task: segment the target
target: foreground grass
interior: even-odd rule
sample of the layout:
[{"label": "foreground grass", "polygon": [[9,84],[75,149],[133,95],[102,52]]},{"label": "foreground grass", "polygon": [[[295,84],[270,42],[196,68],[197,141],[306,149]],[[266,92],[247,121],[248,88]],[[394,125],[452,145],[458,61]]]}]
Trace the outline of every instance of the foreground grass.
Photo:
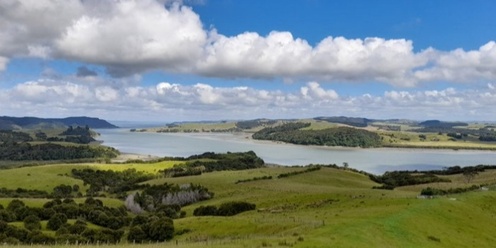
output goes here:
[{"label": "foreground grass", "polygon": [[[478,191],[427,200],[416,198],[420,188],[404,187],[393,190],[375,190],[370,188],[377,185],[365,175],[346,170],[326,168],[277,180],[277,175],[294,171],[301,171],[305,168],[281,167],[265,168],[241,171],[227,171],[208,173],[198,176],[155,179],[148,182],[152,184],[173,183],[183,184],[190,183],[201,184],[216,194],[213,199],[182,208],[188,213],[185,218],[174,220],[176,232],[180,233],[170,242],[158,244],[145,244],[140,247],[254,247],[468,247],[492,247],[496,240],[493,221],[496,215],[496,191]],[[257,205],[257,210],[247,212],[231,217],[197,217],[192,215],[194,209],[201,205],[218,205],[224,202],[238,200],[248,201]],[[49,167],[31,168],[31,176],[46,175],[41,173],[64,174],[64,165]],[[472,183],[495,183],[496,171],[487,171],[478,175]],[[452,181],[451,186],[470,186],[459,175],[451,176]],[[241,180],[272,175],[273,179],[236,183]],[[43,203],[43,199],[25,199],[28,205],[38,205]],[[105,204],[123,204],[118,200],[101,198]],[[124,242],[117,246],[131,247],[139,245]],[[10,199],[3,199],[0,203],[6,206]],[[68,247],[63,244],[54,247]]]}]

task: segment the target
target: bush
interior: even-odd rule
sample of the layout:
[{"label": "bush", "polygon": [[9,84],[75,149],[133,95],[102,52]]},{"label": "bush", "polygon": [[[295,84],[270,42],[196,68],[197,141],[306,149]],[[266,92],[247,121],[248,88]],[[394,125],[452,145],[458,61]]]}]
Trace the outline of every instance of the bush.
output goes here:
[{"label": "bush", "polygon": [[193,213],[194,216],[213,216],[217,215],[217,211],[218,211],[217,207],[213,206],[209,205],[211,206],[201,206],[195,209]]},{"label": "bush", "polygon": [[224,216],[230,216],[238,214],[246,211],[255,210],[257,205],[249,203],[245,202],[228,202],[220,205],[217,212],[217,215]]},{"label": "bush", "polygon": [[221,204],[218,208],[214,206],[201,206],[195,209],[193,214],[196,216],[209,216],[207,215],[216,216],[232,216],[246,211],[255,210],[257,205],[245,202],[236,202],[232,201],[234,202],[229,202]]},{"label": "bush", "polygon": [[39,216],[32,215],[30,215],[23,219],[24,227],[30,231],[39,230],[41,229],[41,225],[40,220],[38,217]]},{"label": "bush", "polygon": [[142,242],[147,240],[147,236],[145,232],[142,230],[140,226],[133,226],[129,231],[129,233],[127,239],[128,241],[133,242],[142,243]]},{"label": "bush", "polygon": [[59,229],[63,224],[67,223],[67,216],[64,214],[57,213],[50,218],[47,223],[47,228],[55,231]]},{"label": "bush", "polygon": [[172,239],[172,238],[174,234],[174,228],[172,219],[165,217],[156,220],[150,223],[150,226],[148,234],[149,239],[153,241],[158,241],[162,242],[163,241]]}]

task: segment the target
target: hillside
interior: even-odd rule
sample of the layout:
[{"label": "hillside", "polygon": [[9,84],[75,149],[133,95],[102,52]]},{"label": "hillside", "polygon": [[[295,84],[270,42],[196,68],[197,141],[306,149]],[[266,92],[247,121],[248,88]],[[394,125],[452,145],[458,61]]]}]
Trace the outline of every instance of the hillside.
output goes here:
[{"label": "hillside", "polygon": [[61,128],[65,128],[69,126],[88,126],[93,129],[98,128],[116,128],[118,127],[104,120],[98,118],[88,117],[78,117],[56,118],[48,118],[26,117],[16,117],[0,116],[0,129],[6,130],[25,129],[40,129]]},{"label": "hillside", "polygon": [[[170,241],[155,246],[192,247],[212,246],[217,247],[466,247],[491,247],[496,241],[491,220],[496,213],[496,208],[491,205],[496,199],[494,187],[489,185],[487,191],[478,190],[427,199],[418,199],[417,195],[423,187],[467,187],[473,184],[495,184],[495,170],[482,171],[468,184],[459,173],[442,177],[451,181],[400,187],[393,190],[371,189],[380,185],[370,180],[368,176],[352,170],[330,166],[314,170],[308,170],[315,167],[269,167],[232,171],[216,171],[199,175],[168,178],[155,178],[143,183],[158,186],[165,183],[173,185],[200,185],[213,193],[213,198],[182,207],[185,215],[174,220],[175,237]],[[63,164],[5,170],[0,175],[0,187],[12,188],[25,187],[49,191],[58,184],[77,185],[81,194],[93,187],[72,176],[70,171],[86,169],[124,172],[128,169],[150,173],[169,168],[182,161],[117,164]],[[194,216],[193,212],[200,206],[216,206],[233,201],[245,201],[256,205],[256,211],[249,211],[229,217],[219,216]],[[104,203],[116,207],[120,206],[109,192],[104,192],[105,198],[100,198]],[[41,207],[48,199],[22,199],[31,207]],[[5,208],[12,198],[2,198],[0,202]],[[41,229],[46,235],[58,235],[51,231]],[[75,198],[76,202],[85,202],[84,198]],[[102,227],[92,224],[92,228],[97,230]],[[120,246],[125,246],[126,233]]]}]

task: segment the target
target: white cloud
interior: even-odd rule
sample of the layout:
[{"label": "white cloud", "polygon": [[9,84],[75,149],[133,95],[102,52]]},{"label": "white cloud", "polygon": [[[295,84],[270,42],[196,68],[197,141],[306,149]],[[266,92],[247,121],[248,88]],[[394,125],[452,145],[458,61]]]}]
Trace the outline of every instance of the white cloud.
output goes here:
[{"label": "white cloud", "polygon": [[303,97],[308,98],[320,99],[325,100],[335,100],[339,97],[337,93],[333,90],[325,90],[316,82],[308,82],[306,87],[301,87],[300,91],[303,96]]},{"label": "white cloud", "polygon": [[96,99],[102,102],[115,102],[119,97],[119,93],[118,91],[107,86],[103,86],[105,87],[99,87],[95,89],[95,93]]},{"label": "white cloud", "polygon": [[479,50],[465,51],[462,49],[458,49],[448,52],[444,52],[436,51],[434,58],[431,58],[432,65],[428,68],[413,73],[417,81],[435,81],[439,80],[461,82],[470,82],[480,80],[492,80],[496,79],[496,43],[491,41],[480,47]]},{"label": "white cloud", "polygon": [[108,119],[131,119],[168,121],[214,119],[245,119],[265,117],[272,118],[297,118],[340,115],[349,116],[360,116],[372,118],[392,118],[462,120],[492,120],[496,112],[492,106],[496,106],[496,90],[488,88],[481,90],[456,90],[452,88],[441,90],[415,91],[386,91],[383,95],[365,94],[358,96],[342,96],[332,89],[327,88],[316,82],[310,82],[291,93],[278,90],[260,90],[245,86],[229,87],[217,87],[207,84],[186,85],[164,82],[149,87],[135,86],[131,85],[119,88],[87,83],[83,80],[70,82],[62,79],[58,80],[41,80],[25,82],[11,89],[0,90],[2,114],[23,113],[23,115],[52,116],[56,113],[60,116],[79,115],[92,115]]},{"label": "white cloud", "polygon": [[[442,51],[430,48],[415,53],[412,40],[373,37],[358,39],[348,39],[344,37],[326,37],[315,45],[311,45],[303,38],[295,37],[289,32],[274,31],[265,36],[252,32],[245,32],[231,37],[204,28],[199,15],[183,4],[200,1],[142,0],[87,1],[73,0],[0,0],[0,70],[5,70],[9,60],[26,56],[47,59],[62,59],[104,66],[109,74],[118,77],[158,70],[177,73],[192,73],[205,76],[223,78],[245,78],[266,79],[279,78],[288,81],[318,81],[323,83],[333,81],[383,82],[400,87],[412,87],[424,82],[448,81],[469,83],[496,80],[496,41],[489,41],[477,50],[456,49],[452,51]],[[206,102],[215,101],[214,96],[205,96]]]},{"label": "white cloud", "polygon": [[34,1],[18,0],[5,0],[0,2],[0,55],[12,58],[16,56],[46,56],[44,51],[48,51],[53,45],[54,40],[66,29],[66,25],[71,22],[74,18],[78,18],[83,12],[82,2],[77,0],[38,0]]},{"label": "white cloud", "polygon": [[206,35],[198,15],[188,7],[172,4],[170,8],[165,8],[159,2],[151,0],[134,1],[127,0],[111,2],[114,4],[104,4],[101,11],[109,14],[94,15],[89,12],[73,22],[56,42],[57,48],[61,56],[92,63],[107,65],[110,73],[116,75],[126,75],[144,70],[159,69],[166,69],[170,71],[182,71],[189,68],[194,61],[199,57],[206,39]]}]

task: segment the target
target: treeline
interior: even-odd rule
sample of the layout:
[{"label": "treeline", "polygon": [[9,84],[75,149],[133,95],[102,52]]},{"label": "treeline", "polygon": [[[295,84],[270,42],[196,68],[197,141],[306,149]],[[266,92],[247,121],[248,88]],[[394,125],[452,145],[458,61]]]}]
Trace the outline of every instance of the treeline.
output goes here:
[{"label": "treeline", "polygon": [[483,172],[488,169],[496,169],[496,165],[479,165],[475,166],[467,166],[463,167],[457,166],[447,167],[442,170],[432,170],[428,172],[434,174],[439,175],[447,175],[464,174],[468,172]]},{"label": "treeline", "polygon": [[[90,129],[88,125],[87,124],[84,128],[79,126],[75,128],[71,126],[68,127],[68,129],[58,135],[63,137],[50,137],[46,138],[46,141],[55,142],[67,142],[81,144],[88,144],[92,142],[96,141],[92,136],[91,130]],[[41,135],[36,134],[39,139]]]},{"label": "treeline", "polygon": [[450,180],[438,177],[432,173],[413,173],[409,171],[393,171],[391,172],[385,172],[382,176],[378,176],[370,174],[369,177],[372,181],[382,184],[382,186],[378,187],[373,187],[379,189],[393,189],[396,187],[411,185],[423,184],[437,182],[451,182]]},{"label": "treeline", "polygon": [[102,193],[116,194],[119,198],[124,198],[127,191],[143,188],[144,186],[137,185],[140,183],[154,178],[153,175],[142,172],[136,171],[136,169],[129,169],[119,172],[120,171],[104,170],[94,170],[89,168],[87,169],[72,169],[71,173],[74,178],[81,179],[86,184],[90,186],[87,192],[87,196],[96,196]]},{"label": "treeline", "polygon": [[352,126],[357,127],[367,127],[369,122],[373,121],[365,118],[353,117],[347,117],[341,116],[339,117],[318,117],[314,118],[315,120],[326,121],[332,123],[338,123]]},{"label": "treeline", "polygon": [[[129,216],[126,210],[123,206],[118,208],[106,207],[99,199],[87,198],[84,203],[77,204],[74,200],[70,199],[61,200],[59,199],[46,202],[41,209],[27,206],[23,201],[15,199],[10,202],[6,208],[0,205],[0,242],[7,244],[40,244],[49,245],[57,243],[83,244],[84,243],[110,243],[114,244],[120,242],[125,232],[125,228],[132,224],[133,218]],[[55,231],[55,235],[49,235],[42,231],[41,221],[47,221],[46,228],[49,230]],[[9,223],[23,221],[23,226],[14,225]],[[78,219],[73,225],[68,223],[68,219]],[[100,228],[89,227],[87,223],[91,223],[100,226]]]},{"label": "treeline", "polygon": [[202,206],[195,209],[193,213],[194,216],[232,216],[246,211],[255,210],[257,205],[251,203],[240,201],[234,201],[232,202],[227,202],[222,204],[218,207],[212,205]]},{"label": "treeline", "polygon": [[460,122],[447,122],[436,120],[429,120],[419,123],[419,126],[421,126],[429,128],[452,128],[456,126],[468,126],[468,123]]},{"label": "treeline", "polygon": [[234,183],[236,184],[248,182],[264,180],[270,180],[274,177],[270,176],[264,176],[260,177],[255,177],[248,179],[244,179],[238,180]]},{"label": "treeline", "polygon": [[45,143],[32,145],[28,143],[5,142],[0,145],[0,160],[24,161],[33,160],[67,160],[91,158],[113,158],[117,156],[119,152],[113,148],[94,146],[65,146],[57,144]]},{"label": "treeline", "polygon": [[492,127],[485,127],[477,129],[459,128],[453,126],[459,126],[468,125],[465,123],[448,123],[445,125],[429,125],[422,128],[413,130],[413,131],[417,132],[426,133],[436,133],[441,134],[446,133],[446,135],[450,137],[454,140],[462,140],[466,139],[470,136],[475,137],[480,141],[491,142],[496,141],[496,133]]},{"label": "treeline", "polygon": [[381,146],[381,140],[379,135],[375,133],[366,130],[347,127],[341,127],[318,130],[299,130],[302,128],[309,127],[310,123],[288,123],[280,126],[265,128],[252,135],[253,139],[280,141],[288,143],[303,145],[337,146],[356,147],[377,147]]},{"label": "treeline", "polygon": [[241,121],[235,123],[236,127],[240,129],[252,129],[257,127],[262,126],[272,125],[277,123],[277,120],[255,119],[257,120],[253,120]]},{"label": "treeline", "polygon": [[68,129],[61,133],[57,136],[48,137],[46,133],[39,131],[34,134],[35,139],[29,134],[24,132],[18,131],[4,130],[0,130],[0,143],[21,143],[35,141],[61,142],[67,142],[81,144],[88,144],[92,142],[96,141],[92,136],[91,131],[88,126],[84,127],[77,126],[75,129],[71,125]]},{"label": "treeline", "polygon": [[426,196],[446,195],[453,194],[458,194],[472,191],[479,190],[481,186],[473,185],[472,186],[464,188],[451,188],[446,190],[442,189],[428,187],[424,189],[422,189],[420,194]]},{"label": "treeline", "polygon": [[28,134],[23,132],[6,130],[0,130],[0,142],[7,143],[22,142],[26,142],[33,141],[33,138]]},{"label": "treeline", "polygon": [[220,171],[225,170],[241,170],[265,167],[265,162],[252,151],[247,151],[249,152],[219,153],[207,152],[200,155],[194,155],[184,159],[185,163],[176,165],[169,169],[160,171],[169,177],[175,177],[184,176],[199,175],[204,172]]},{"label": "treeline", "polygon": [[296,171],[285,173],[280,174],[276,177],[279,178],[284,178],[297,175],[306,173],[320,170],[321,168],[321,166],[317,166],[319,165],[315,166],[311,166],[308,168],[304,170],[300,171]]}]

